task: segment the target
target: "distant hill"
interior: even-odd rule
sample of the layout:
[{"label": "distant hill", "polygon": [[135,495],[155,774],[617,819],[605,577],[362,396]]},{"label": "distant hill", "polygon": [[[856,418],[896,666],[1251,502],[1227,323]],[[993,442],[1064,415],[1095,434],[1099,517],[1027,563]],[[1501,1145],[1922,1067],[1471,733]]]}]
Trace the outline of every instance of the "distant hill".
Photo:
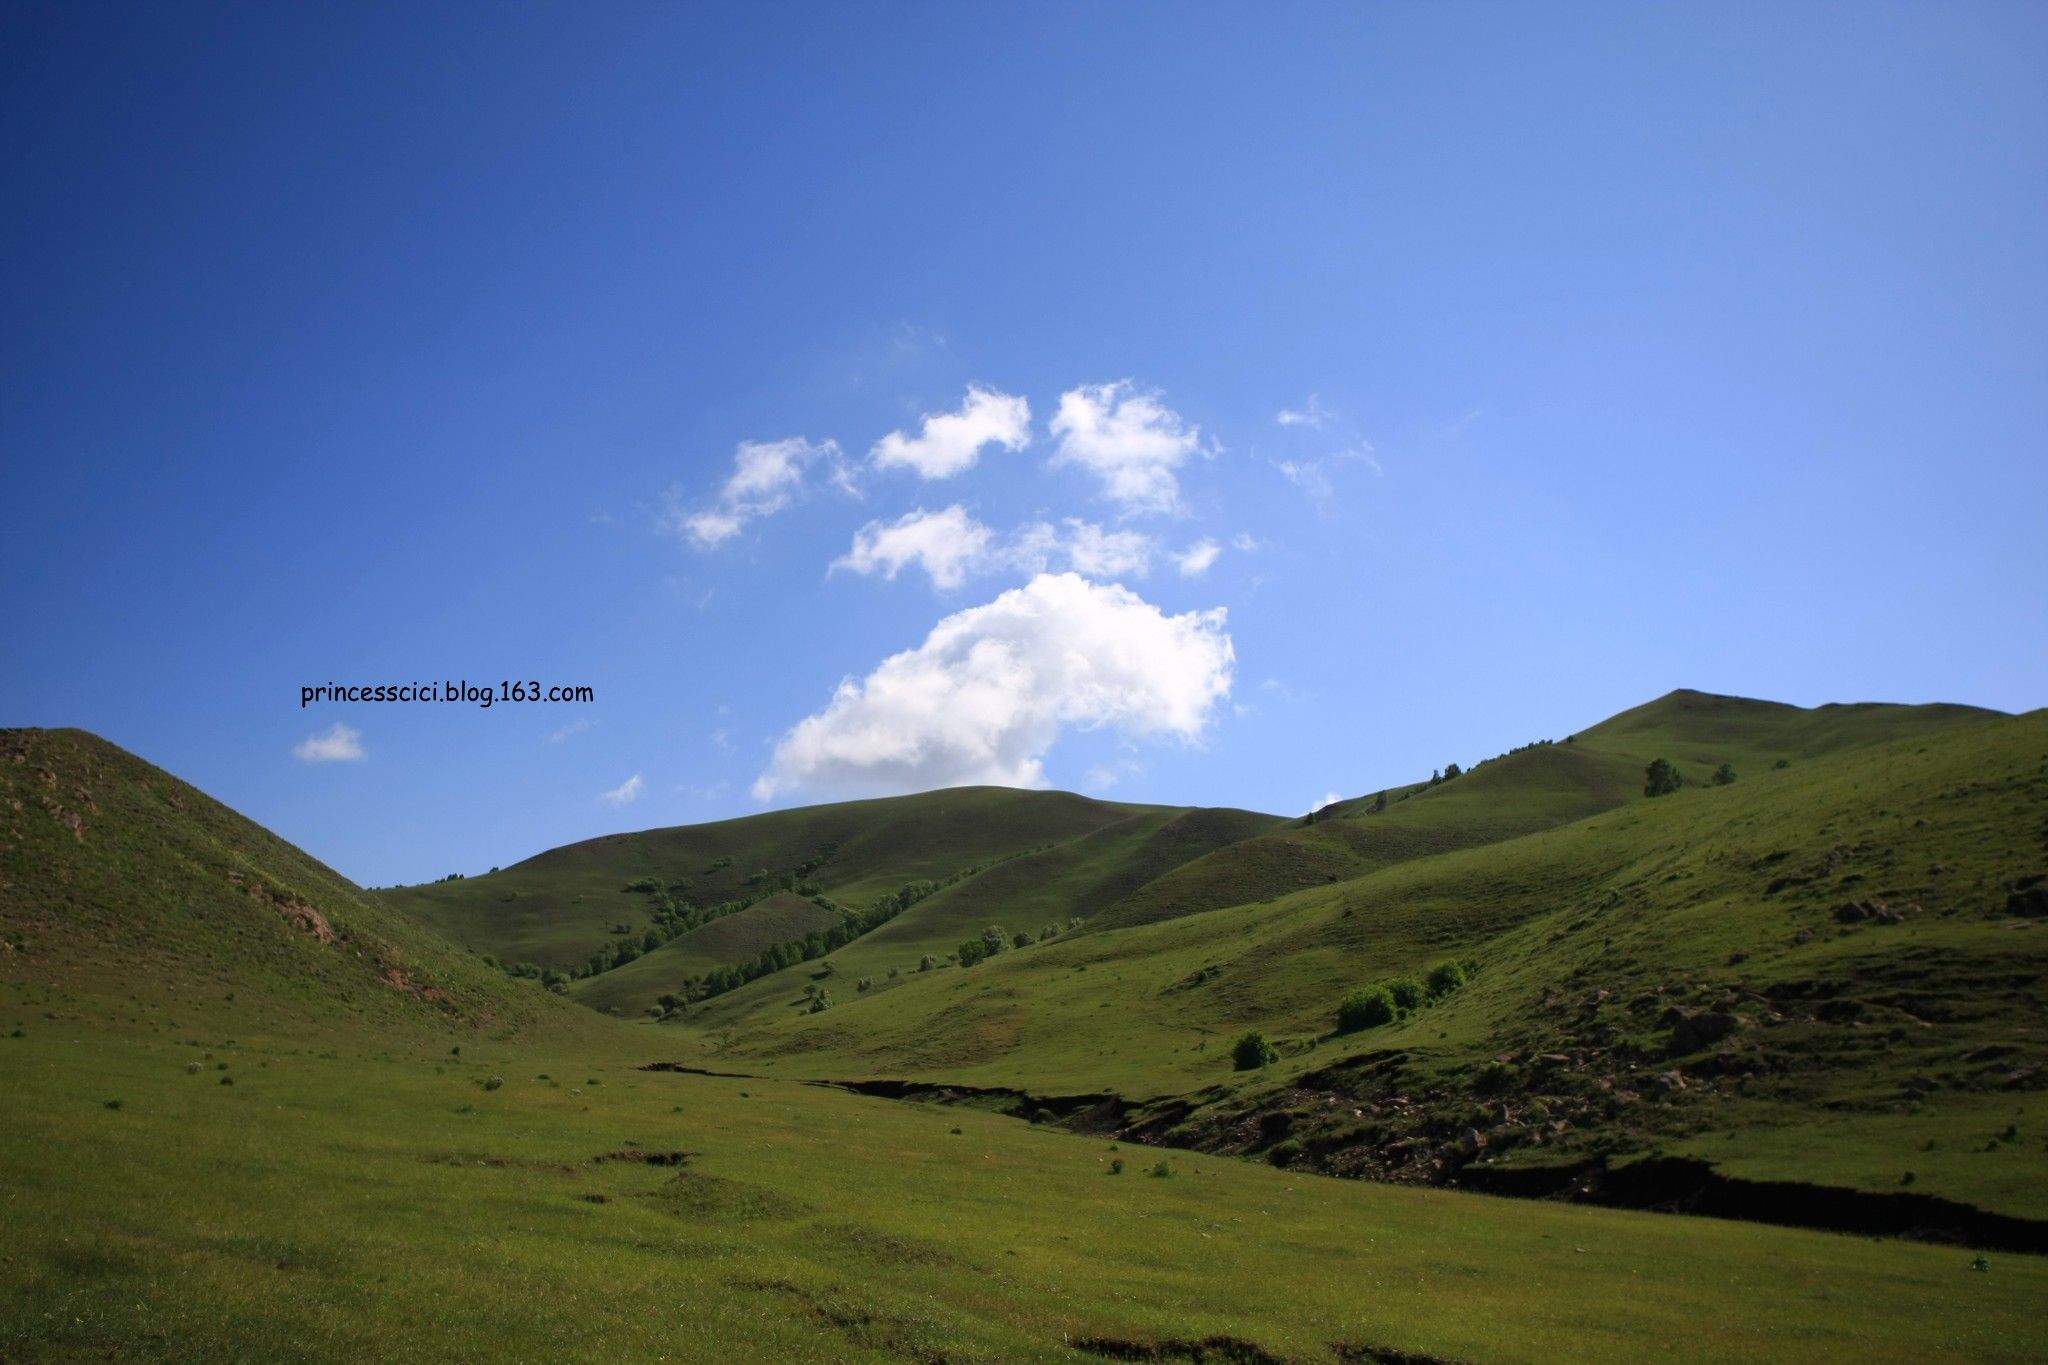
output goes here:
[{"label": "distant hill", "polygon": [[96,736],[77,730],[0,730],[0,986],[23,999],[66,999],[75,1008],[110,1009],[134,1028],[157,1029],[204,1021],[317,1031],[367,1025],[506,1030],[574,1015],[539,989],[505,978],[281,839],[196,789]]},{"label": "distant hill", "polygon": [[384,903],[503,963],[580,970],[594,952],[614,943],[641,944],[656,921],[650,887],[705,908],[748,903],[724,928],[717,918],[574,987],[575,997],[594,1007],[632,1015],[711,967],[749,961],[766,948],[832,924],[840,915],[776,888],[794,880],[831,904],[855,912],[911,883],[964,878],[843,951],[838,961],[849,971],[949,951],[996,917],[1032,930],[1092,913],[1172,867],[1242,838],[1285,825],[1284,819],[1248,812],[1110,803],[1068,793],[983,787],[803,808],[707,824],[609,836],[555,849],[488,875],[379,892]]},{"label": "distant hill", "polygon": [[1388,790],[1386,809],[1374,813],[1372,795],[1328,806],[1309,824],[1232,845],[1140,888],[1093,922],[1096,930],[1147,923],[1355,877],[1395,862],[1504,840],[1566,823],[1643,798],[1644,767],[1657,756],[1672,760],[1692,784],[1707,783],[1722,762],[1752,776],[1781,760],[1800,760],[1980,722],[1998,714],[1957,705],[1831,705],[1814,709],[1679,690],[1579,732],[1476,764],[1460,777],[1434,785],[1420,783]]}]

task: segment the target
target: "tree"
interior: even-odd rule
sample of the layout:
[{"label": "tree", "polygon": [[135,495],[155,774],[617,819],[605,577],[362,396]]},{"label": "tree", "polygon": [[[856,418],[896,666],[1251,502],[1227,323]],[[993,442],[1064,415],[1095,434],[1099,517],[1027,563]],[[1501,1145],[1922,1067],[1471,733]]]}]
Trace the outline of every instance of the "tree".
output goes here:
[{"label": "tree", "polygon": [[1030,946],[1033,940],[1028,932],[1020,931],[1014,937],[1013,946],[1020,949]]},{"label": "tree", "polygon": [[1462,987],[1466,982],[1467,976],[1462,966],[1454,961],[1446,961],[1439,964],[1429,972],[1426,984],[1431,997],[1443,997]]},{"label": "tree", "polygon": [[1278,1054],[1257,1029],[1245,1033],[1236,1043],[1233,1050],[1234,1068],[1241,1071],[1261,1068],[1278,1060]]},{"label": "tree", "polygon": [[921,958],[918,970],[922,972],[929,972],[939,964],[934,956],[927,954]]},{"label": "tree", "polygon": [[1462,775],[1463,770],[1456,762],[1448,763],[1443,771],[1443,779],[1447,781]]},{"label": "tree", "polygon": [[999,925],[990,925],[982,931],[981,940],[984,946],[986,956],[992,956],[1010,945],[1009,935]]},{"label": "tree", "polygon": [[1377,794],[1369,809],[1369,813],[1375,814],[1384,812],[1389,806],[1387,792],[1383,790]]},{"label": "tree", "polygon": [[822,1012],[830,1007],[832,1002],[829,992],[824,990],[820,990],[812,998],[806,1013],[814,1014]]},{"label": "tree", "polygon": [[1683,786],[1684,780],[1678,769],[1667,758],[1659,757],[1651,762],[1646,769],[1645,796],[1656,797],[1676,792]]},{"label": "tree", "polygon": [[978,937],[961,942],[957,951],[958,961],[963,968],[978,965],[988,954],[988,950],[984,942]]},{"label": "tree", "polygon": [[1732,785],[1737,779],[1737,775],[1731,763],[1723,762],[1714,773],[1712,780],[1714,785],[1721,786]]},{"label": "tree", "polygon": [[1337,1028],[1339,1032],[1348,1033],[1389,1023],[1398,1017],[1398,1008],[1395,999],[1385,986],[1355,989],[1341,1001],[1337,1014]]}]

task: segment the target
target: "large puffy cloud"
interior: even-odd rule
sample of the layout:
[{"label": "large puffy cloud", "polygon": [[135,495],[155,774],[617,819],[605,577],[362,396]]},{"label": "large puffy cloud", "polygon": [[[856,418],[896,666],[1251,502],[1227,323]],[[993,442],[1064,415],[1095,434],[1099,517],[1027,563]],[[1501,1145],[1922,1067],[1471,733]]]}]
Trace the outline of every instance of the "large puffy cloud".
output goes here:
[{"label": "large puffy cloud", "polygon": [[1029,442],[1030,410],[1025,398],[971,386],[959,411],[924,415],[919,435],[912,437],[899,430],[891,432],[874,446],[870,455],[876,467],[908,467],[927,479],[947,478],[973,467],[983,447],[994,445],[1013,451],[1021,449]]},{"label": "large puffy cloud", "polygon": [[946,589],[961,587],[969,573],[980,571],[990,559],[994,534],[957,504],[932,514],[919,509],[891,522],[872,521],[856,532],[851,550],[831,566],[863,574],[880,573],[892,581],[904,567],[915,563],[926,571],[935,587]]},{"label": "large puffy cloud", "polygon": [[1200,431],[1161,403],[1158,395],[1137,389],[1129,380],[1107,384],[1084,386],[1063,393],[1050,426],[1058,444],[1051,464],[1083,467],[1099,480],[1105,494],[1130,513],[1166,513],[1179,508],[1179,487],[1175,469],[1201,447]]},{"label": "large puffy cloud", "polygon": [[1127,736],[1196,738],[1231,687],[1234,656],[1222,609],[1168,616],[1124,587],[1095,584],[1074,574],[1041,575],[985,604],[942,618],[920,646],[889,657],[863,680],[843,680],[829,705],[789,730],[753,790],[761,800],[803,788],[838,795],[888,794],[970,784],[1044,786],[1043,758],[1065,728],[1113,727]]},{"label": "large puffy cloud", "polygon": [[811,469],[823,467],[835,483],[845,487],[848,477],[840,447],[833,439],[815,443],[799,436],[771,442],[742,441],[736,449],[733,468],[714,505],[691,513],[674,504],[664,520],[667,527],[684,535],[700,549],[713,549],[739,533],[749,521],[780,511],[802,493]]}]

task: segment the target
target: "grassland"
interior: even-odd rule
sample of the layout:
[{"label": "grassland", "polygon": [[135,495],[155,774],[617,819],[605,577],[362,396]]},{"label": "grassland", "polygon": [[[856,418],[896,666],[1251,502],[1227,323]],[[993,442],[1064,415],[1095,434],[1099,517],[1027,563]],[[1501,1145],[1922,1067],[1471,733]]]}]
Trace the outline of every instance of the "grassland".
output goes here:
[{"label": "grassland", "polygon": [[366,1036],[364,1050],[308,1048],[296,1039],[140,1036],[72,1006],[0,1043],[9,1110],[0,1128],[0,1217],[9,1233],[0,1292],[0,1355],[10,1359],[473,1359],[1081,1360],[1203,1341],[1211,1359],[1360,1360],[1366,1347],[1475,1360],[2019,1359],[2047,1351],[2048,1261],[1997,1255],[1978,1273],[1967,1250],[1315,1179],[1230,1160],[1166,1152],[1170,1178],[1145,1174],[1163,1154],[1035,1128],[992,1115],[897,1104],[794,1084],[651,1074],[631,1069],[615,1046],[469,1043],[456,1058],[431,1033]]}]

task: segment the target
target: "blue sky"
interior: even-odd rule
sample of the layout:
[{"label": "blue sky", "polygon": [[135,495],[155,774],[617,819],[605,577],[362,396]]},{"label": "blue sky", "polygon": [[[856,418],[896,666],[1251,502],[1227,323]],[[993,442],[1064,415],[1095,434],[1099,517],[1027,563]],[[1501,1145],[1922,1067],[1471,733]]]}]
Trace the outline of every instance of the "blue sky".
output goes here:
[{"label": "blue sky", "polygon": [[[2048,11],[2037,5],[1155,6],[0,6],[0,725],[83,725],[188,778],[365,883],[478,871],[580,837],[875,790],[995,777],[1146,800],[1298,811],[1576,728],[1681,685],[1793,701],[1943,699],[2021,710],[2047,702]],[[302,685],[452,678],[591,685],[587,706],[298,705]]]}]

